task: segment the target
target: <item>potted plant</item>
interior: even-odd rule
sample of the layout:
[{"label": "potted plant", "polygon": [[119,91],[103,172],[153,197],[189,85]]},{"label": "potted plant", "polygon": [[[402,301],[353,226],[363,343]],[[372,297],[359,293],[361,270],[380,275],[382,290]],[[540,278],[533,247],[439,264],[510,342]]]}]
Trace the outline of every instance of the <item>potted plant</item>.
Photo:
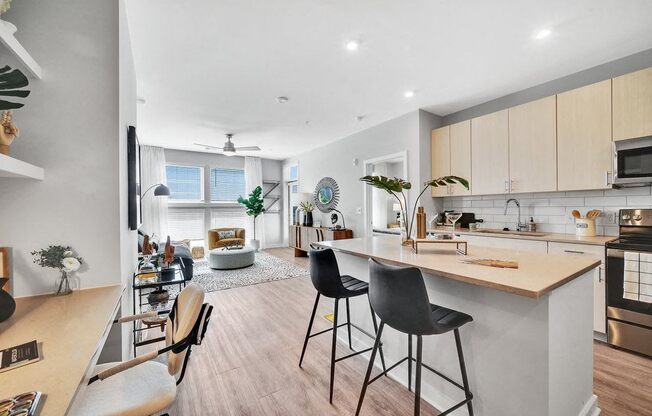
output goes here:
[{"label": "potted plant", "polygon": [[308,202],[301,202],[300,205],[301,210],[303,210],[305,214],[304,219],[303,225],[305,226],[312,227],[313,225],[313,215],[312,213],[315,207],[314,206],[311,202],[307,201]]},{"label": "potted plant", "polygon": [[469,190],[469,181],[463,178],[456,176],[444,176],[424,183],[424,187],[417,197],[414,203],[414,207],[410,212],[408,206],[407,197],[404,191],[412,188],[411,183],[396,177],[392,179],[384,176],[367,175],[359,180],[379,189],[383,189],[391,195],[398,201],[403,222],[402,239],[402,245],[412,245],[413,241],[411,237],[417,206],[421,197],[429,187],[433,187],[446,186],[452,184],[459,184]]},{"label": "potted plant", "polygon": [[72,293],[69,280],[71,274],[77,271],[83,263],[83,259],[75,254],[74,250],[69,246],[51,245],[45,249],[30,252],[34,257],[34,263],[43,267],[54,268],[60,271],[60,276],[55,285],[55,295],[67,295]]},{"label": "potted plant", "polygon": [[[0,109],[2,113],[0,120],[0,154],[9,155],[10,147],[13,142],[19,135],[19,130],[12,120],[13,114],[11,110],[21,108],[25,104],[0,99]],[[5,66],[0,69],[0,96],[19,97],[24,98],[31,94],[29,90],[20,89],[28,86],[29,82],[26,76],[19,69],[13,69],[8,66]],[[9,6],[0,2],[0,11],[4,11]]]},{"label": "potted plant", "polygon": [[263,197],[261,196],[262,192],[262,186],[257,186],[249,195],[246,199],[241,196],[238,198],[237,202],[245,206],[246,210],[246,214],[253,217],[253,239],[251,242],[252,247],[255,251],[259,251],[260,247],[260,242],[256,238],[256,220],[258,216],[265,212]]}]

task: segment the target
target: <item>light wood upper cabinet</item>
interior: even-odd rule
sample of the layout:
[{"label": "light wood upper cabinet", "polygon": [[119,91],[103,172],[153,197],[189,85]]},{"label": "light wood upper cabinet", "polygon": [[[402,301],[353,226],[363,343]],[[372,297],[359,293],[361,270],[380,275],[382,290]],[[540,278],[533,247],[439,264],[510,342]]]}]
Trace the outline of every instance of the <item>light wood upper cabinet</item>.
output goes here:
[{"label": "light wood upper cabinet", "polygon": [[612,170],[611,109],[611,79],[559,94],[557,98],[558,181],[558,191],[564,191],[608,188],[609,176]]},{"label": "light wood upper cabinet", "polygon": [[[464,178],[471,181],[471,121],[468,120],[463,122],[457,123],[450,126],[450,174]],[[458,184],[453,184],[450,188],[451,195],[470,195],[471,191]],[[474,185],[471,182],[471,187]]]},{"label": "light wood upper cabinet", "polygon": [[[450,159],[450,126],[445,126],[431,131],[431,150],[432,156],[431,160],[432,178],[433,179],[443,176],[450,175],[451,168]],[[433,197],[440,197],[449,195],[449,186],[444,187],[431,187]]]},{"label": "light wood upper cabinet", "polygon": [[551,96],[514,107],[509,109],[509,159],[510,189],[511,193],[557,191],[557,158],[556,135],[556,96]]},{"label": "light wood upper cabinet", "polygon": [[613,79],[613,140],[620,140],[640,137],[652,135],[652,68],[643,70],[624,75]]},{"label": "light wood upper cabinet", "polygon": [[508,191],[507,185],[509,178],[509,162],[508,109],[472,119],[471,124],[472,137],[471,141],[472,155],[471,172],[472,194],[476,195],[504,193]]}]

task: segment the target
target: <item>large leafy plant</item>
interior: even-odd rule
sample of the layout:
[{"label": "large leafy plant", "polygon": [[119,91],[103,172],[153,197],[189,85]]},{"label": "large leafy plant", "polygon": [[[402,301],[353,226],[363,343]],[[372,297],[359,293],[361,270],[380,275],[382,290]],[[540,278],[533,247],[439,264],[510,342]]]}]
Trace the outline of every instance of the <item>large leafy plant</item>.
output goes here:
[{"label": "large leafy plant", "polygon": [[419,194],[414,203],[414,207],[411,212],[411,216],[409,216],[407,197],[405,191],[412,189],[412,183],[399,178],[390,178],[378,175],[368,175],[359,179],[363,182],[376,188],[384,190],[395,198],[399,203],[401,210],[401,214],[405,224],[406,230],[406,239],[403,243],[411,243],[411,236],[418,204],[421,197],[429,187],[435,187],[446,186],[454,184],[459,184],[469,190],[469,181],[458,176],[451,175],[438,178],[424,183],[424,187]]},{"label": "large leafy plant", "polygon": [[[31,91],[20,89],[28,86],[29,82],[27,78],[20,70],[16,69],[12,70],[9,66],[0,67],[0,96],[17,97],[26,98],[30,93]],[[0,99],[0,110],[8,110],[21,108],[25,104]]]},{"label": "large leafy plant", "polygon": [[256,238],[256,218],[260,215],[265,212],[264,203],[262,196],[262,188],[258,185],[249,195],[246,199],[241,196],[238,198],[237,202],[245,206],[247,215],[252,216],[254,220],[253,223],[254,241]]}]

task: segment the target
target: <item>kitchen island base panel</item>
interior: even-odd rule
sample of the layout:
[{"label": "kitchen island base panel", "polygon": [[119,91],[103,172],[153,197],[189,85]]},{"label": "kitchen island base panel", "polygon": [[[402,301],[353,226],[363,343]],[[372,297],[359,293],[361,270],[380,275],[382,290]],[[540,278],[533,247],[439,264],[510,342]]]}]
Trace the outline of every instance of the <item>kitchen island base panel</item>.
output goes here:
[{"label": "kitchen island base panel", "polygon": [[[424,273],[424,278],[431,302],[470,314],[475,320],[460,329],[476,415],[591,416],[599,411],[593,391],[592,369],[593,271],[589,271],[538,299],[529,298]],[[453,333],[424,337],[423,362],[459,382],[461,377]],[[463,399],[463,393],[435,375],[423,371],[421,397],[439,409],[446,409]],[[405,356],[408,350],[408,337],[386,326],[383,335],[383,346],[388,367]],[[368,282],[368,262],[365,258],[336,251],[340,272]],[[351,299],[351,320],[367,331],[374,331],[368,315],[368,304],[358,299]],[[390,373],[391,377],[407,387],[407,364],[403,364]],[[368,340],[354,332],[354,349],[368,348],[372,346]],[[466,415],[466,409],[457,409],[452,415]],[[342,342],[349,343],[345,335],[341,335]],[[377,361],[375,371],[381,371]]]}]

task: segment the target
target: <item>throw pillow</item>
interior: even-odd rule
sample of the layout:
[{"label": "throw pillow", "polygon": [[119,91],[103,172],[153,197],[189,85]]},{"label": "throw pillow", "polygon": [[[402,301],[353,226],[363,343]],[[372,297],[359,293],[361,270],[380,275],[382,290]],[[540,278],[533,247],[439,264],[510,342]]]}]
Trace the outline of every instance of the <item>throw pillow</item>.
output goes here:
[{"label": "throw pillow", "polygon": [[220,239],[233,238],[235,238],[235,231],[233,230],[229,230],[225,231],[218,231],[218,235]]}]

